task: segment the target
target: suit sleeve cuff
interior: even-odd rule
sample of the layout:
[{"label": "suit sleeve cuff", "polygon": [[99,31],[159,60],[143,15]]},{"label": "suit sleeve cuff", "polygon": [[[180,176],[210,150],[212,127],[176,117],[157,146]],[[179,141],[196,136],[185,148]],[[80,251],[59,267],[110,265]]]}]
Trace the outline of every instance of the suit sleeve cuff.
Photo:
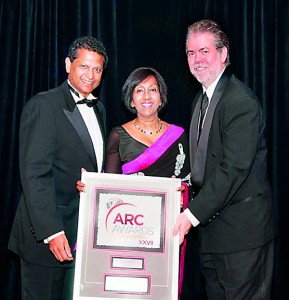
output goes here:
[{"label": "suit sleeve cuff", "polygon": [[200,222],[191,212],[188,208],[184,210],[184,212],[187,217],[194,227],[198,226],[200,223]]},{"label": "suit sleeve cuff", "polygon": [[65,233],[63,232],[65,231],[61,231],[57,233],[52,235],[45,239],[44,238],[44,243],[47,244],[49,244],[50,241],[58,236]]}]

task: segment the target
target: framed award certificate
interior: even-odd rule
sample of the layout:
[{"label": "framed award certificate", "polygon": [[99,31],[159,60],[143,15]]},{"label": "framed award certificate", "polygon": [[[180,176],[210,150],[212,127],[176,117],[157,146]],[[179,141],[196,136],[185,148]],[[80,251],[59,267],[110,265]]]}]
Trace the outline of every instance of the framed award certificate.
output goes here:
[{"label": "framed award certificate", "polygon": [[180,179],[144,176],[82,172],[82,180],[85,184],[85,192],[81,193],[80,200],[77,243],[76,247],[76,260],[74,290],[74,300],[89,299],[113,300],[118,299],[161,300],[178,300],[179,248],[178,236],[174,238],[172,231],[177,217],[180,212],[180,194],[177,190],[181,185]]}]

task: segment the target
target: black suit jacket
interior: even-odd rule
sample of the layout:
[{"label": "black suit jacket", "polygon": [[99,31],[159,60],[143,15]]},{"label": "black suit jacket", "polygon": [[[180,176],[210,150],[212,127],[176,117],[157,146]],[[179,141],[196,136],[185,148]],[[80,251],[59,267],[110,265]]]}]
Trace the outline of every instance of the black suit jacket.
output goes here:
[{"label": "black suit jacket", "polygon": [[[64,82],[61,86],[35,96],[28,101],[23,110],[20,123],[20,174],[23,191],[16,214],[8,247],[23,259],[28,262],[46,266],[74,265],[70,262],[60,264],[49,251],[48,245],[43,243],[44,239],[64,229],[72,250],[76,242],[79,201],[79,195],[75,185],[81,174],[81,166],[90,171],[97,171],[97,164],[92,142],[85,124],[70,92],[68,84]],[[100,102],[94,108],[105,141],[105,132],[104,128],[105,116],[104,106]]]},{"label": "black suit jacket", "polygon": [[267,176],[266,159],[267,152],[264,134],[265,126],[260,105],[253,92],[226,69],[217,85],[210,104],[198,146],[195,141],[197,129],[198,108],[200,104],[200,93],[195,99],[193,105],[194,111],[191,124],[190,137],[192,169],[192,180],[197,194],[189,204],[189,209],[201,223],[200,228],[200,244],[202,253],[222,253],[238,251],[257,247],[265,244],[274,238],[275,232],[271,204],[271,191]]}]

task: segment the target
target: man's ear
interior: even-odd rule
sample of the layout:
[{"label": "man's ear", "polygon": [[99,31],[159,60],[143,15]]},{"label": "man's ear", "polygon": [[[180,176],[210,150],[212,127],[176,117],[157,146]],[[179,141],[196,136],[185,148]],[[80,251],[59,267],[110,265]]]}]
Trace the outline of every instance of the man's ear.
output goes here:
[{"label": "man's ear", "polygon": [[225,63],[226,59],[227,59],[228,51],[227,47],[224,46],[221,50],[221,59],[222,63]]},{"label": "man's ear", "polygon": [[70,62],[70,60],[67,56],[65,60],[65,64],[66,72],[69,73],[70,73],[71,60]]}]

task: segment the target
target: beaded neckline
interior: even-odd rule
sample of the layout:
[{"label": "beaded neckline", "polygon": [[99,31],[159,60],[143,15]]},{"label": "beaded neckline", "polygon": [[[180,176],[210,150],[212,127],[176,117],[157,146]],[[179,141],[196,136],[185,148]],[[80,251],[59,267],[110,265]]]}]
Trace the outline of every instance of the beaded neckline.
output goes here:
[{"label": "beaded neckline", "polygon": [[139,126],[136,122],[136,119],[134,119],[133,123],[136,128],[141,132],[148,135],[153,135],[157,134],[161,131],[163,124],[161,120],[159,118],[160,124],[160,125],[159,129],[158,129],[154,131],[149,131],[145,130],[140,127]]}]

